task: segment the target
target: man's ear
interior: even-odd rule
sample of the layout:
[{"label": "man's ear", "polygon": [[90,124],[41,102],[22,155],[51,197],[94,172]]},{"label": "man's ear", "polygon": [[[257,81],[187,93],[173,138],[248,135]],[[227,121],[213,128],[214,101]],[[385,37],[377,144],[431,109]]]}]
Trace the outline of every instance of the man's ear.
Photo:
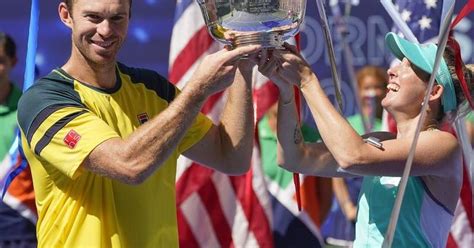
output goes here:
[{"label": "man's ear", "polygon": [[441,97],[444,91],[444,87],[441,85],[435,84],[432,89],[432,90],[430,94],[430,101],[434,100],[441,99]]},{"label": "man's ear", "polygon": [[70,28],[72,28],[72,13],[70,13],[67,5],[63,2],[61,2],[58,7],[58,13],[61,20],[64,24]]}]

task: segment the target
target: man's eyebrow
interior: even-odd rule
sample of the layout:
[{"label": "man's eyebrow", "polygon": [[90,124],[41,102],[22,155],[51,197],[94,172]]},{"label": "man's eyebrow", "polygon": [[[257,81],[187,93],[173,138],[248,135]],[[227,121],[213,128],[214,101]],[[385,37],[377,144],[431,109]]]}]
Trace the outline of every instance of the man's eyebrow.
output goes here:
[{"label": "man's eyebrow", "polygon": [[[86,10],[84,10],[83,13],[83,15],[91,14],[95,15],[102,16],[104,12],[100,11]],[[122,11],[120,12],[112,13],[111,16],[124,15],[128,15],[128,13],[124,11]]]}]

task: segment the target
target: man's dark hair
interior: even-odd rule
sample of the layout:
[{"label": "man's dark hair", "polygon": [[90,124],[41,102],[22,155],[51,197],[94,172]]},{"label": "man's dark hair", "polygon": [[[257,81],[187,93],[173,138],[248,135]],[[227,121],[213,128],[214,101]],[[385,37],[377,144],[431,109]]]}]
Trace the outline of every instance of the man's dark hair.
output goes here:
[{"label": "man's dark hair", "polygon": [[16,45],[14,41],[8,34],[1,32],[0,33],[0,46],[3,46],[5,52],[7,56],[11,58],[15,58],[16,56]]},{"label": "man's dark hair", "polygon": [[[72,11],[73,2],[76,0],[60,0],[66,4],[69,11]],[[132,0],[129,0],[130,6],[130,18],[131,16]]]}]

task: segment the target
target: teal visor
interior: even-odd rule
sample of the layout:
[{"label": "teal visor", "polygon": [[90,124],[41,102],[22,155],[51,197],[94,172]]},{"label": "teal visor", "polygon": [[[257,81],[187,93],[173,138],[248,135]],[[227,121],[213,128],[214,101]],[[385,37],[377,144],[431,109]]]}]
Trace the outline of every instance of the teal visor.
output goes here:
[{"label": "teal visor", "polygon": [[[435,44],[415,44],[408,41],[389,31],[385,38],[385,43],[394,55],[400,60],[406,57],[411,63],[428,74],[432,74],[436,55],[437,47]],[[453,83],[452,78],[445,60],[442,58],[436,77],[436,82],[444,87],[442,98],[442,103],[445,113],[456,110],[457,105],[456,96]]]}]

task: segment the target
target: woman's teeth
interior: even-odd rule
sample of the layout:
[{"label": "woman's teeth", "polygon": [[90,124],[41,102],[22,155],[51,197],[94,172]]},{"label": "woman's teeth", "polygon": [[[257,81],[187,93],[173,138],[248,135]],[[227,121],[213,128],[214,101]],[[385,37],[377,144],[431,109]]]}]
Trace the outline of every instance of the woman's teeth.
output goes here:
[{"label": "woman's teeth", "polygon": [[398,92],[400,87],[398,87],[400,86],[394,83],[390,83],[387,85],[387,89],[392,90],[390,91]]}]

